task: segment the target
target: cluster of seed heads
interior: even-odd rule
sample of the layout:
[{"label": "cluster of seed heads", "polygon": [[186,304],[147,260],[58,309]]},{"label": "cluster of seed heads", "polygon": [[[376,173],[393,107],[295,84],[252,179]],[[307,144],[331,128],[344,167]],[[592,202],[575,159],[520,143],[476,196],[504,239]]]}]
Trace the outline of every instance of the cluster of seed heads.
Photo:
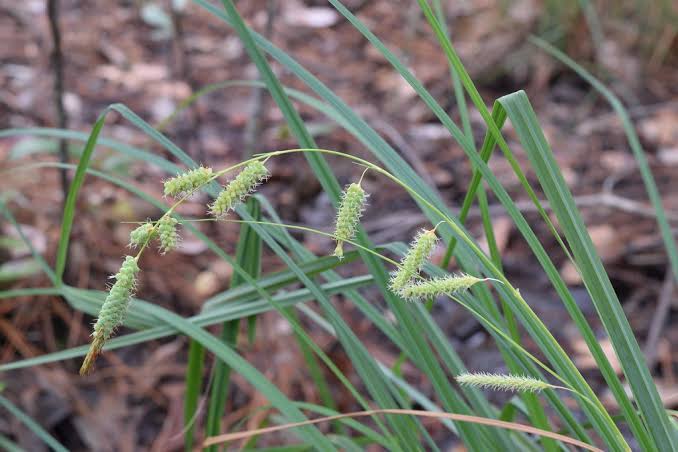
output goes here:
[{"label": "cluster of seed heads", "polygon": [[127,255],[118,273],[113,276],[115,282],[112,286],[101,308],[98,319],[94,325],[93,342],[80,370],[80,374],[87,374],[105,342],[124,321],[132,295],[136,285],[136,278],[139,271],[138,263],[136,258]]},{"label": "cluster of seed heads", "polygon": [[543,381],[527,376],[496,374],[481,372],[479,373],[465,373],[456,377],[456,381],[461,385],[466,386],[496,390],[518,392],[540,392],[549,388],[554,388],[554,386]]},{"label": "cluster of seed heads", "polygon": [[256,160],[246,166],[220,193],[210,208],[210,213],[218,219],[232,210],[250,194],[254,191],[256,187],[266,180],[269,176],[268,170],[261,161]]},{"label": "cluster of seed heads", "polygon": [[[115,277],[115,281],[101,309],[94,327],[92,344],[81,368],[81,374],[87,374],[91,369],[104,344],[118,327],[123,323],[134,288],[139,270],[137,263],[138,257],[127,256]],[[212,214],[218,218],[234,208],[250,194],[254,191],[256,187],[268,178],[269,172],[262,161],[256,160],[247,165],[222,191],[210,208]],[[147,221],[136,228],[130,233],[130,248],[146,247],[153,239],[158,239],[160,252],[164,254],[176,248],[180,240],[178,229],[179,221],[173,217],[168,212],[156,222]],[[211,181],[217,176],[211,168],[199,167],[164,181],[164,195],[174,197],[191,194]]]},{"label": "cluster of seed heads", "polygon": [[198,189],[209,182],[213,176],[213,172],[211,168],[206,168],[202,166],[186,172],[182,174],[167,180],[164,183],[164,192],[165,196],[170,196],[174,197],[189,194]]},{"label": "cluster of seed heads", "polygon": [[337,243],[334,254],[338,259],[343,259],[343,242],[352,240],[355,236],[359,221],[365,206],[367,195],[360,185],[360,183],[351,183],[343,192],[336,220],[334,237]]},{"label": "cluster of seed heads", "polygon": [[[408,251],[401,261],[398,270],[392,273],[389,285],[393,292],[408,300],[422,300],[467,289],[483,280],[470,275],[451,276],[426,280],[419,277],[419,273],[430,255],[438,240],[434,230],[421,230],[413,241]],[[120,270],[114,277],[116,281],[111,288],[94,326],[93,341],[81,369],[81,374],[87,374],[105,342],[124,321],[139,270],[137,263],[138,257],[127,256]],[[233,180],[226,185],[209,208],[211,214],[219,219],[232,210],[270,176],[268,170],[261,160],[254,160],[245,166]],[[335,232],[336,247],[333,254],[339,259],[343,258],[343,244],[355,237],[368,196],[361,186],[362,177],[360,182],[349,184],[343,192],[336,219]],[[159,251],[163,254],[176,248],[180,240],[177,228],[180,223],[167,212],[156,222],[146,221],[130,233],[130,246],[143,248],[156,238],[160,241]],[[166,196],[189,195],[220,175],[210,168],[200,167],[176,176],[164,182],[164,192]],[[486,379],[467,379],[460,375],[460,383],[490,381],[499,382],[500,379],[489,380],[490,375],[483,375]],[[487,386],[500,387],[501,383],[486,383]]]}]

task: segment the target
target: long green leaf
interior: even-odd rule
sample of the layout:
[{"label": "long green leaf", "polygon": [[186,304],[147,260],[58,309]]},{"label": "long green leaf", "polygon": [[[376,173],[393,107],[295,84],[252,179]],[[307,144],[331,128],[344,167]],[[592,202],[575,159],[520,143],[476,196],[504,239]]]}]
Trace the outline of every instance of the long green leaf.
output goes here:
[{"label": "long green leaf", "polygon": [[525,93],[521,91],[501,98],[500,102],[505,109],[535,170],[546,195],[557,217],[571,248],[585,285],[607,332],[650,432],[659,450],[667,450],[678,449],[678,433],[670,423],[639,346],[601,261],[597,253],[569,189],[558,167],[552,152],[538,124],[538,120]]},{"label": "long green leaf", "polygon": [[6,410],[21,422],[28,428],[47,445],[57,452],[69,452],[66,448],[34,420],[2,395],[0,395],[0,406]]},{"label": "long green leaf", "polygon": [[[390,147],[339,99],[320,82],[287,55],[277,49],[259,35],[254,34],[258,44],[299,77],[350,121],[378,158],[417,194],[423,197],[418,200],[431,200],[436,206],[438,212],[448,212],[446,208]],[[510,298],[516,309],[521,312],[521,319],[532,336],[536,336],[540,346],[557,367],[559,374],[564,376],[581,391],[591,397],[596,397],[553,338],[538,320],[531,311],[526,311],[527,306],[519,298],[515,298],[515,293],[507,293],[503,295]],[[514,208],[513,212],[523,223],[523,227],[530,228],[515,207],[503,188],[477,155],[468,155],[481,172],[507,209]],[[483,256],[476,247],[467,248],[473,244],[465,240],[458,253],[465,254],[465,260],[469,260],[469,251],[482,260]],[[599,418],[596,425],[610,427],[609,423],[601,418],[598,410],[591,410],[585,403],[582,407],[592,418]],[[194,1],[228,22],[226,17],[202,0]],[[424,212],[432,216],[432,222],[437,222],[440,218],[440,214],[424,208]],[[452,231],[442,226],[439,231],[448,239]],[[460,141],[467,144],[463,136]],[[442,111],[442,118],[446,116]]]},{"label": "long green leaf", "polygon": [[[221,429],[221,422],[225,409],[229,388],[231,368],[218,360],[213,370],[214,380],[209,400],[205,430],[205,437],[215,436],[219,434]],[[258,278],[261,270],[261,240],[248,224],[242,224],[236,251],[235,259],[246,272],[254,278]],[[223,323],[221,340],[232,347],[236,346],[240,322],[237,319]],[[259,203],[253,198],[247,201],[247,209],[256,221],[261,220],[261,211]],[[234,288],[245,283],[244,279],[235,273],[231,280],[230,288]],[[212,446],[206,449],[212,452],[217,450],[217,446]]]}]

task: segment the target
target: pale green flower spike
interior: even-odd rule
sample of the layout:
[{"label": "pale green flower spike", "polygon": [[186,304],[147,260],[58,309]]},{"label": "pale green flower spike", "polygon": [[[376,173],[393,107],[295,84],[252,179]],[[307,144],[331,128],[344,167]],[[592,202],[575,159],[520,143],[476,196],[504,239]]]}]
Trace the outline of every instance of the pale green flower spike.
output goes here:
[{"label": "pale green flower spike", "polygon": [[136,277],[139,270],[136,258],[127,255],[118,273],[113,277],[116,281],[111,288],[100,310],[98,319],[94,326],[93,341],[80,369],[80,374],[85,375],[89,372],[96,358],[100,352],[104,344],[118,327],[123,324],[136,283]]},{"label": "pale green flower spike", "polygon": [[164,254],[176,248],[179,242],[179,236],[177,229],[178,220],[172,217],[165,215],[158,222],[158,231],[160,243],[160,250],[162,254]]},{"label": "pale green flower spike", "polygon": [[466,274],[459,274],[461,275],[448,276],[413,282],[403,287],[399,292],[400,296],[411,301],[419,301],[468,289],[475,284],[485,280]]},{"label": "pale green flower spike", "polygon": [[394,292],[397,293],[417,275],[430,255],[438,239],[435,233],[435,229],[431,230],[421,230],[411,244],[406,254],[400,262],[400,268],[391,274],[391,278],[389,284],[390,289]]},{"label": "pale green flower spike", "polygon": [[341,202],[338,211],[334,236],[337,243],[334,254],[338,259],[343,259],[343,242],[354,238],[359,221],[365,206],[367,196],[359,183],[352,183],[344,190]]},{"label": "pale green flower spike", "polygon": [[135,248],[143,245],[155,237],[157,230],[154,225],[154,224],[150,222],[146,222],[141,225],[135,229],[130,233],[130,242],[129,247]]},{"label": "pale green flower spike", "polygon": [[211,168],[199,167],[167,180],[164,183],[164,195],[175,197],[179,195],[190,193],[209,182],[213,174]]},{"label": "pale green flower spike", "polygon": [[494,374],[481,372],[479,373],[465,373],[456,377],[456,381],[461,385],[496,390],[520,392],[539,392],[548,388],[554,388],[554,386],[540,380],[528,376],[510,375]]},{"label": "pale green flower spike", "polygon": [[255,190],[255,188],[268,178],[269,174],[268,170],[261,161],[257,160],[248,164],[221,192],[210,208],[210,211],[213,216],[218,218],[226,214],[233,209],[251,193]]}]

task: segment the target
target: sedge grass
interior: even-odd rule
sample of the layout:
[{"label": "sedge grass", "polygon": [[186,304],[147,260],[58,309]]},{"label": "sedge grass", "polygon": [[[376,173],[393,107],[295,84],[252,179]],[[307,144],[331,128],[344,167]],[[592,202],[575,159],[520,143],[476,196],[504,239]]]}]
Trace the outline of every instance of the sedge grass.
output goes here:
[{"label": "sedge grass", "polygon": [[[338,122],[361,141],[385,168],[363,161],[370,168],[402,186],[419,205],[432,224],[443,221],[439,233],[462,267],[502,282],[491,285],[505,307],[503,314],[493,306],[495,294],[482,284],[468,293],[453,296],[471,311],[505,351],[504,359],[518,371],[536,379],[539,367],[574,391],[590,424],[584,429],[552,390],[543,393],[574,435],[590,444],[591,439],[586,430],[593,430],[614,451],[628,448],[613,419],[607,413],[570,360],[510,282],[504,276],[496,250],[487,257],[447,207],[395,151],[330,90],[288,56],[246,27],[231,1],[224,2],[225,12],[202,0],[198,4],[235,27],[293,133],[304,150],[278,152],[303,152],[333,203],[338,203],[341,189],[323,155],[353,158],[345,154],[319,150],[289,99],[288,94],[297,96]],[[643,450],[655,450],[670,447],[673,441],[666,414],[658,408],[651,380],[633,345],[635,340],[627,328],[616,334],[614,325],[625,327],[611,296],[595,289],[592,297],[615,346],[631,359],[623,362],[638,401],[641,415],[653,420],[643,423],[621,388],[591,330],[534,233],[485,163],[496,142],[510,162],[516,162],[499,130],[507,118],[521,131],[521,142],[531,156],[537,151],[550,157],[550,149],[539,140],[540,128],[525,97],[520,93],[500,99],[491,113],[479,107],[483,103],[428,4],[419,2],[442,45],[453,73],[480,111],[489,130],[480,153],[475,151],[467,123],[462,133],[405,67],[338,1],[332,0],[332,4],[368,38],[417,92],[465,150],[475,169],[465,208],[479,195],[479,203],[484,205],[481,182],[486,183],[504,205],[546,272],[586,341],[621,408],[621,412]],[[370,282],[377,286],[396,318],[396,327],[383,321],[383,314],[362,303],[352,284],[345,285],[346,293],[376,325],[388,332],[408,359],[430,379],[436,397],[447,412],[469,411],[471,406],[459,395],[464,393],[477,409],[487,409],[492,416],[498,415],[478,393],[453,389],[442,365],[458,367],[451,346],[434,328],[420,329],[432,319],[422,305],[404,303],[388,289],[389,275],[376,247],[359,228],[351,256],[358,255],[368,266]],[[371,356],[329,302],[327,287],[310,278],[305,253],[298,252],[298,261],[290,257],[282,243],[298,251],[298,243],[274,230],[281,227],[261,224],[247,211],[238,207],[237,212],[256,234],[288,266],[292,281],[301,281],[305,293],[294,301],[312,297],[319,301],[323,310],[318,320],[326,321],[350,356],[368,394],[353,393],[363,406],[371,402],[383,409],[408,406],[410,400],[396,389],[393,377]],[[146,340],[156,334],[173,334],[176,330],[193,338],[264,392],[289,422],[305,422],[302,412],[227,346],[187,320],[147,303],[133,306],[132,313],[142,310],[147,316],[130,316],[130,325],[153,325],[151,335],[141,331],[133,340]],[[90,132],[68,195],[54,270],[41,261],[57,292],[67,295],[76,307],[92,306],[79,299],[81,293],[63,284],[61,278],[65,269],[70,230],[76,217],[75,203],[86,174],[97,174],[88,167],[108,111],[116,111],[190,168],[196,168],[195,162],[151,126],[122,105],[113,105],[103,113]],[[565,231],[567,247],[548,219],[544,218],[553,235],[594,287],[605,283],[604,269],[598,266],[575,215],[576,209],[567,203],[567,187],[557,178],[558,170],[547,158],[534,162],[541,183],[559,191],[562,203],[552,203],[558,216],[571,220]],[[279,301],[262,286],[263,278],[255,277],[213,243],[209,247],[228,262],[269,308],[279,311],[327,367],[334,366],[293,317],[286,314]],[[419,449],[418,438],[430,439],[418,420],[405,416],[387,416],[377,431],[392,448]],[[524,445],[526,437],[476,426],[457,424],[453,426],[470,450]],[[311,100],[283,88],[259,50],[270,53],[321,97]],[[544,357],[544,362],[523,353],[509,321],[512,317],[531,335]],[[337,445],[306,424],[298,434],[309,445],[332,449]],[[119,150],[176,173],[176,167],[164,159],[123,146]],[[232,320],[258,311],[227,311]],[[317,271],[324,277],[333,277],[328,266]],[[111,344],[136,343],[112,339]],[[524,186],[530,196],[533,192],[525,179]],[[431,346],[441,352],[439,359],[431,350]],[[524,178],[522,170],[514,165],[515,172]],[[217,187],[213,183],[209,190],[215,196]],[[54,135],[73,132],[53,131]],[[208,238],[198,234],[208,244]]]}]

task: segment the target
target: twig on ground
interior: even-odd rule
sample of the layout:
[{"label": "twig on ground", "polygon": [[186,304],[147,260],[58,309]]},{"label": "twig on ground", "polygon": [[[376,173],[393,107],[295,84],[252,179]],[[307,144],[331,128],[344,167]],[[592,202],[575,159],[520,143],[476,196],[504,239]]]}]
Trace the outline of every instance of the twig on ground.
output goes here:
[{"label": "twig on ground", "polygon": [[[51,61],[54,78],[53,98],[56,110],[57,122],[57,127],[65,130],[68,126],[68,117],[63,103],[64,92],[63,55],[61,45],[61,32],[59,24],[59,0],[47,0],[47,9],[53,46],[51,54]],[[67,202],[66,201],[69,185],[68,177],[66,169],[62,169],[60,173],[63,198],[63,203]],[[61,163],[65,164],[68,163],[67,141],[63,139],[59,141],[59,154]]]}]

